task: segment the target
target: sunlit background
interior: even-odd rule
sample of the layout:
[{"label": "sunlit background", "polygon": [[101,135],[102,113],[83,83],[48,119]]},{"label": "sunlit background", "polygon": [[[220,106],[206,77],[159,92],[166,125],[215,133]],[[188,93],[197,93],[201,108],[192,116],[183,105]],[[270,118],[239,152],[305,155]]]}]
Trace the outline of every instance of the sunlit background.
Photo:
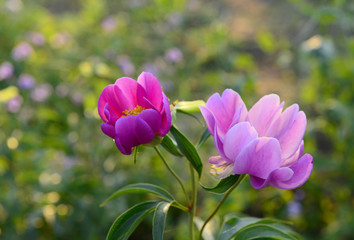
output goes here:
[{"label": "sunlit background", "polygon": [[[97,100],[104,87],[123,75],[135,78],[143,71],[151,72],[160,80],[164,91],[171,101],[184,100],[207,99],[212,93],[231,88],[239,92],[249,107],[265,94],[278,93],[288,106],[295,102],[307,113],[308,124],[305,140],[305,151],[314,155],[314,170],[309,180],[299,190],[289,191],[268,187],[261,190],[252,189],[247,179],[231,196],[219,212],[219,217],[234,211],[257,217],[273,217],[293,222],[293,227],[306,239],[353,239],[354,213],[354,120],[354,1],[346,0],[219,0],[105,0],[0,0],[0,238],[8,240],[17,239],[103,239],[115,218],[130,206],[154,196],[130,195],[119,197],[101,209],[98,205],[118,188],[130,183],[147,182],[162,185],[174,193],[179,187],[150,148],[143,149],[139,154],[137,164],[133,163],[132,157],[120,154],[111,139],[102,133],[99,125],[101,121],[97,113]],[[187,215],[171,208],[166,227],[165,239],[188,239]],[[204,128],[195,120],[183,115],[177,119],[178,127],[196,143]],[[211,186],[217,182],[209,174],[208,157],[217,153],[210,138],[200,151],[204,164],[203,184]],[[205,219],[221,197],[201,191],[197,215]],[[151,239],[151,219],[147,218],[130,239]],[[187,164],[184,159],[170,158],[171,165],[188,181]]]}]

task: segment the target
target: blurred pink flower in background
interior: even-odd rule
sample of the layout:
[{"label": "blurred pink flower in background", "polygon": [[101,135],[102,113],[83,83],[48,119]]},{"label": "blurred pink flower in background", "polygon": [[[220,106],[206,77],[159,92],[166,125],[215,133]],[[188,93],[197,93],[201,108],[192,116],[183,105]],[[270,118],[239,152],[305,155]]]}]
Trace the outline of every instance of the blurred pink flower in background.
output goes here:
[{"label": "blurred pink flower in background", "polygon": [[19,111],[22,105],[23,101],[23,100],[22,96],[18,95],[12,98],[8,101],[7,100],[6,107],[9,112],[15,113]]},{"label": "blurred pink flower in background", "polygon": [[34,45],[41,46],[45,43],[45,39],[43,35],[41,33],[35,32],[29,32],[28,34],[28,38],[30,42],[34,44]]},{"label": "blurred pink flower in background", "polygon": [[179,48],[173,47],[175,48],[171,48],[166,51],[165,56],[166,61],[174,63],[180,62],[183,58],[183,55]]},{"label": "blurred pink flower in background", "polygon": [[107,32],[110,32],[116,29],[117,25],[117,20],[112,16],[110,16],[106,18],[102,21],[101,26],[102,29]]},{"label": "blurred pink flower in background", "polygon": [[19,61],[23,60],[27,58],[33,53],[33,49],[31,45],[29,43],[25,42],[22,42],[15,46],[15,47],[12,51],[12,58],[17,61]]},{"label": "blurred pink flower in background", "polygon": [[40,102],[44,102],[45,101],[49,98],[52,93],[53,89],[51,85],[47,83],[43,83],[32,90],[31,97],[34,101]]},{"label": "blurred pink flower in background", "polygon": [[13,65],[9,62],[3,62],[0,66],[0,81],[11,77],[13,76],[14,69]]},{"label": "blurred pink flower in background", "polygon": [[99,98],[98,105],[98,112],[104,123],[101,124],[101,128],[104,133],[114,139],[117,147],[123,154],[127,155],[131,154],[133,147],[143,144],[147,144],[160,139],[167,134],[171,126],[171,113],[168,99],[162,91],[161,87],[157,79],[150,73],[143,72],[138,78],[138,81],[125,77],[119,79],[113,84],[108,85],[102,92]]},{"label": "blurred pink flower in background", "polygon": [[18,86],[23,89],[31,89],[35,86],[36,82],[35,78],[32,76],[28,74],[21,74],[18,79]]},{"label": "blurred pink flower in background", "polygon": [[117,64],[120,68],[123,74],[126,75],[130,76],[134,74],[135,72],[135,68],[131,61],[130,60],[129,56],[125,55],[122,55],[117,57]]},{"label": "blurred pink flower in background", "polygon": [[248,111],[240,96],[232,90],[228,89],[223,92],[222,97],[217,93],[211,96],[208,100],[205,107],[200,107],[202,114],[206,121],[209,131],[213,135],[216,147],[220,156],[211,157],[209,161],[212,165],[212,173],[216,175],[220,178],[224,178],[232,174],[249,174],[251,183],[254,188],[263,188],[268,185],[283,189],[293,189],[299,187],[307,180],[311,173],[313,167],[311,155],[307,154],[302,155],[304,145],[303,138],[306,127],[306,117],[297,104],[292,105],[283,111],[284,102],[280,103],[279,96],[275,94],[267,95],[263,97]]}]

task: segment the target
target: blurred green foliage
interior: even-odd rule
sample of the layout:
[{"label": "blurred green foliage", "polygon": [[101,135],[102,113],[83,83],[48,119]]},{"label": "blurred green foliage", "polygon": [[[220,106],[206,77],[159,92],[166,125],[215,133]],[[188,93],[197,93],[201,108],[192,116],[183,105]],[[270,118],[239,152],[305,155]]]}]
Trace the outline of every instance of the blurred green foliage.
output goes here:
[{"label": "blurred green foliage", "polygon": [[[117,78],[125,75],[135,78],[143,71],[150,71],[158,77],[171,101],[205,99],[213,93],[228,88],[238,91],[249,106],[255,102],[261,94],[276,92],[289,104],[297,101],[308,116],[308,127],[305,139],[305,151],[314,155],[314,170],[308,182],[298,190],[288,191],[268,187],[261,190],[252,189],[246,181],[232,194],[220,211],[220,215],[236,211],[259,217],[273,217],[290,220],[305,239],[349,239],[353,238],[354,184],[354,107],[354,5],[353,1],[337,0],[242,1],[174,0],[67,1],[1,0],[0,8],[0,239],[103,239],[115,218],[132,204],[154,197],[139,195],[122,197],[100,208],[99,204],[117,189],[129,183],[146,182],[161,184],[168,189],[175,189],[176,184],[151,149],[142,149],[134,166],[133,159],[120,154],[110,139],[100,132],[96,103],[101,90]],[[186,215],[172,209],[167,221],[166,239],[187,239]],[[203,130],[199,123],[184,116],[178,116],[177,124],[196,143]],[[197,214],[204,219],[221,197],[201,191]],[[208,173],[207,158],[217,153],[209,139],[200,150],[205,165],[202,183],[212,185],[216,182]],[[131,239],[150,239],[151,233],[150,221],[146,220]],[[171,164],[187,180],[186,162],[178,158],[170,158]]]}]

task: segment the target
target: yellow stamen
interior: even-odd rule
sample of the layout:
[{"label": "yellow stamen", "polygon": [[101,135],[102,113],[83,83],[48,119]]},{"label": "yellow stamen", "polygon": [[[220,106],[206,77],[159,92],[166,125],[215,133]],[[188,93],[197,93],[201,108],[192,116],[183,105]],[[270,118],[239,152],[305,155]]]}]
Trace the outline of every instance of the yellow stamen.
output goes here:
[{"label": "yellow stamen", "polygon": [[126,116],[131,115],[137,115],[143,111],[144,109],[145,111],[145,108],[140,106],[141,105],[138,105],[133,109],[124,110],[122,113]]}]

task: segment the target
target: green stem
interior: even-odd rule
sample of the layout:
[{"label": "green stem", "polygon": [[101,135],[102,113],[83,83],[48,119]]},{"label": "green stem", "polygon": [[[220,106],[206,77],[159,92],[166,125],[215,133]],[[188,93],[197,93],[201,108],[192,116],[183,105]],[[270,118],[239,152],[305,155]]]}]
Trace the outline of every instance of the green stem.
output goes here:
[{"label": "green stem", "polygon": [[196,209],[197,194],[196,187],[195,177],[194,170],[191,164],[190,163],[190,167],[192,186],[192,193],[190,207],[190,214],[189,225],[190,239],[193,240],[194,240],[194,220]]},{"label": "green stem", "polygon": [[198,240],[202,240],[202,233],[204,229],[208,222],[212,219],[219,209],[223,203],[227,198],[232,191],[239,185],[246,176],[246,174],[244,174],[239,177],[237,181],[225,194],[218,204],[214,210],[205,221],[200,231]]},{"label": "green stem", "polygon": [[162,160],[165,165],[170,172],[176,179],[179,183],[184,193],[186,200],[187,204],[189,202],[189,198],[187,193],[181,180],[171,167],[170,167],[160,151],[157,147],[154,147],[154,148],[156,152]]}]

